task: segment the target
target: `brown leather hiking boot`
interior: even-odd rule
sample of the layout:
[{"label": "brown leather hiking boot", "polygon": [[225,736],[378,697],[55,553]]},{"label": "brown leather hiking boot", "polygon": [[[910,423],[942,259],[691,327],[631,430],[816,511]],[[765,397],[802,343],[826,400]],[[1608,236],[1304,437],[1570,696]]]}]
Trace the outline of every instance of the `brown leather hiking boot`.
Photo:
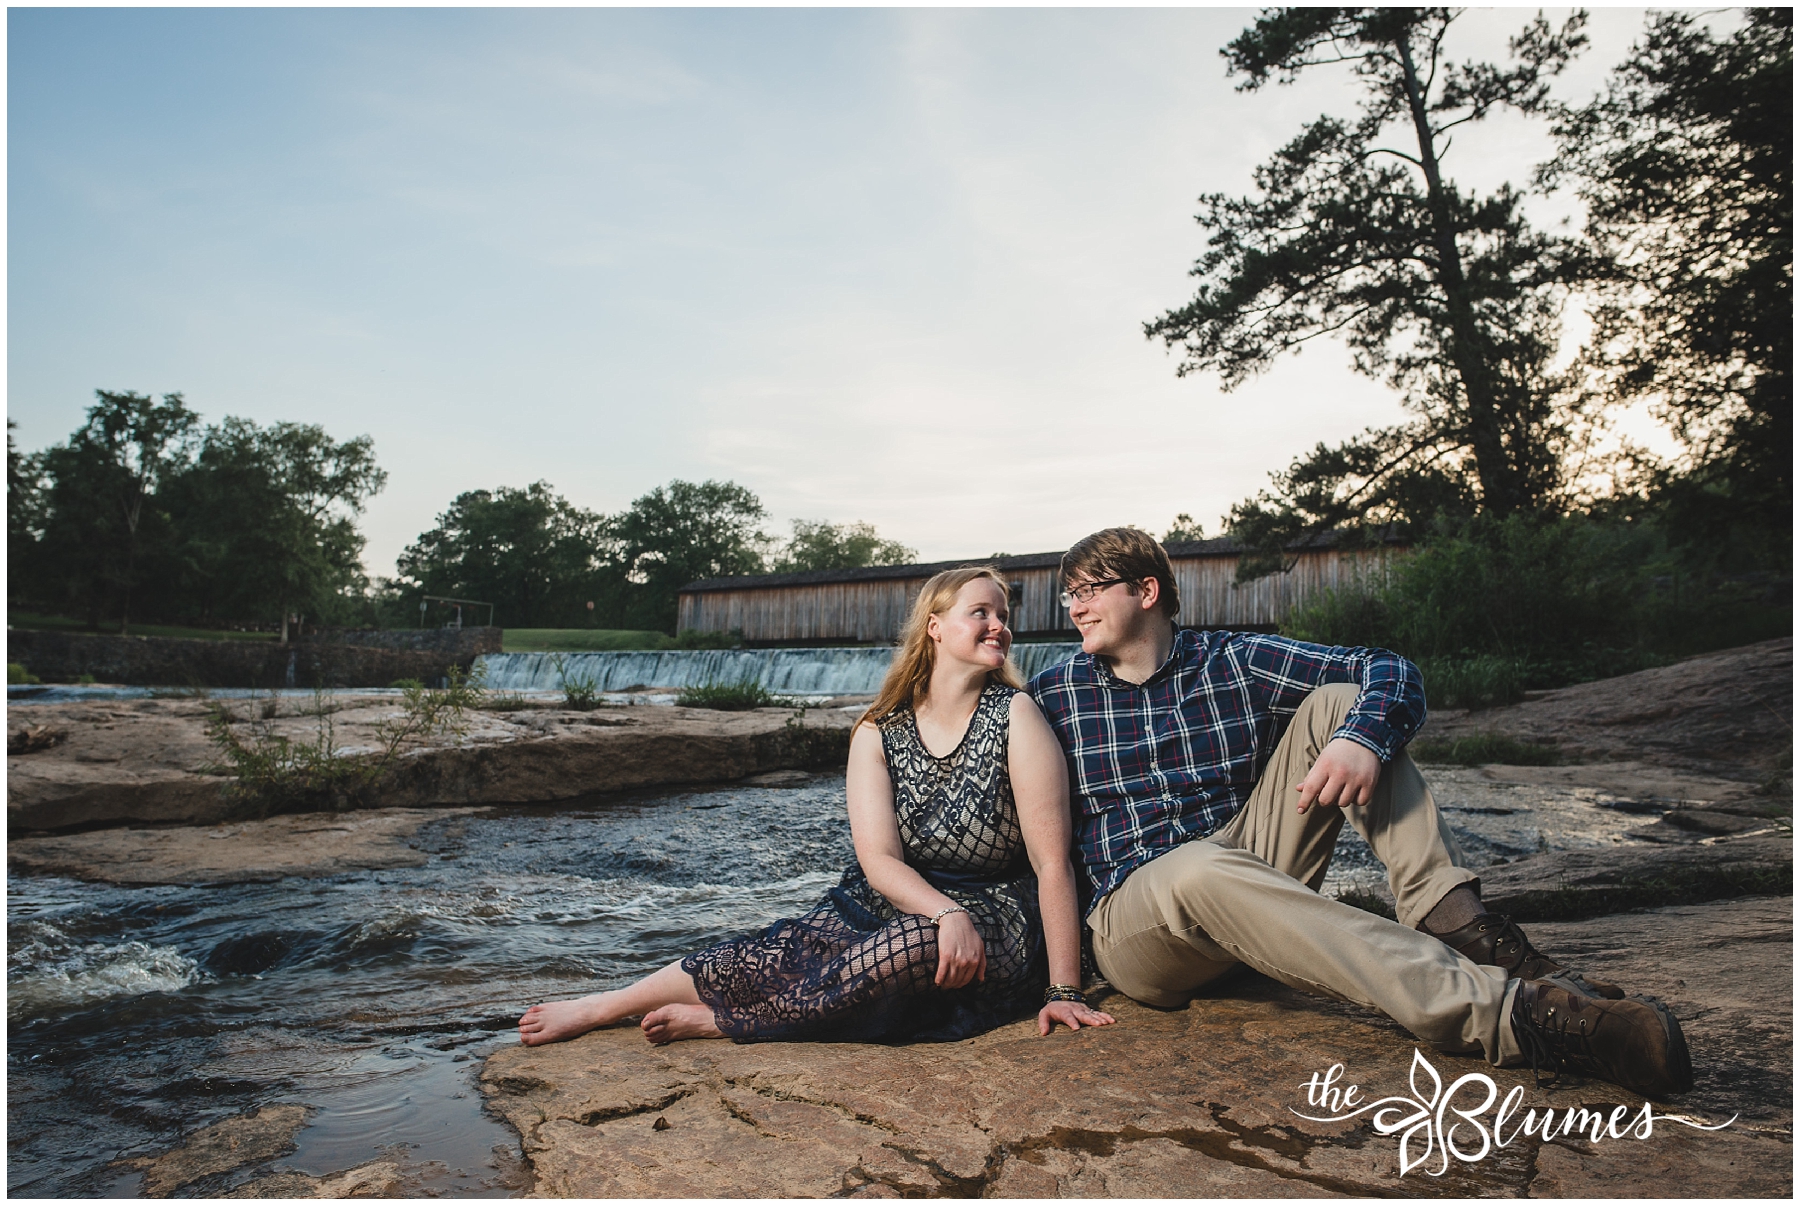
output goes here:
[{"label": "brown leather hiking boot", "polygon": [[1570,990],[1589,996],[1622,1000],[1626,994],[1617,985],[1585,977],[1582,973],[1563,967],[1534,948],[1517,925],[1507,916],[1491,912],[1481,914],[1459,929],[1435,936],[1475,963],[1504,968],[1509,976],[1525,980],[1552,979]]},{"label": "brown leather hiking boot", "polygon": [[1622,1000],[1598,999],[1573,992],[1555,983],[1539,979],[1520,982],[1510,1017],[1514,1033],[1536,1076],[1541,1068],[1550,1067],[1557,1075],[1569,1067],[1650,1097],[1682,1092],[1692,1087],[1692,1070],[1687,1046],[1675,1016],[1660,1002],[1641,997]]}]

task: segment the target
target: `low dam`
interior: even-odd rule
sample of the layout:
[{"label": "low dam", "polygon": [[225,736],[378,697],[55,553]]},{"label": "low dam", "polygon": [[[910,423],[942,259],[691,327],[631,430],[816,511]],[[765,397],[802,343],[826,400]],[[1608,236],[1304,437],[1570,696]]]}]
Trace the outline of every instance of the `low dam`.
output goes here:
[{"label": "low dam", "polygon": [[[877,692],[895,651],[889,646],[824,648],[636,651],[487,654],[477,659],[488,688],[505,691],[556,691],[567,681],[587,683],[600,692],[618,692],[636,687],[675,689],[713,684],[753,683],[771,692],[804,695],[868,695]],[[1073,643],[1018,644],[1012,651],[1014,661],[1026,679],[1076,654],[1081,646]]]}]

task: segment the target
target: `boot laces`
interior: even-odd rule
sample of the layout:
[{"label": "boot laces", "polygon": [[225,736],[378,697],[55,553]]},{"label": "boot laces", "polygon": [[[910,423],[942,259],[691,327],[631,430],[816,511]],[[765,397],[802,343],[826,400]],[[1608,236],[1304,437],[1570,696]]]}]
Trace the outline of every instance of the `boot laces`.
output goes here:
[{"label": "boot laces", "polygon": [[[1569,1010],[1553,1004],[1545,1004],[1543,1020],[1539,1020],[1521,998],[1514,1004],[1514,1035],[1531,1063],[1534,1081],[1539,1089],[1543,1089],[1555,1084],[1565,1069],[1593,1070],[1598,1064],[1592,1043],[1593,1033],[1588,1019],[1575,1017]],[[1539,1073],[1546,1067],[1552,1072],[1547,1081]]]}]

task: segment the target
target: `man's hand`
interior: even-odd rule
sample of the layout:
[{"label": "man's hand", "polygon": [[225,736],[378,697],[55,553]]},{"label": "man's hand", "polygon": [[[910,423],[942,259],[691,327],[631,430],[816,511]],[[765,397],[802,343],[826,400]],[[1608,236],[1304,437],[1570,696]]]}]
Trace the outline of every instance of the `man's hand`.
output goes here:
[{"label": "man's hand", "polygon": [[1315,804],[1343,807],[1368,804],[1383,770],[1381,760],[1369,749],[1347,738],[1338,737],[1328,742],[1309,773],[1297,788],[1299,794],[1298,811],[1303,815]]},{"label": "man's hand", "polygon": [[986,957],[985,943],[967,912],[956,912],[945,915],[938,924],[939,961],[934,982],[937,987],[948,989],[960,988],[972,982],[985,980]]}]

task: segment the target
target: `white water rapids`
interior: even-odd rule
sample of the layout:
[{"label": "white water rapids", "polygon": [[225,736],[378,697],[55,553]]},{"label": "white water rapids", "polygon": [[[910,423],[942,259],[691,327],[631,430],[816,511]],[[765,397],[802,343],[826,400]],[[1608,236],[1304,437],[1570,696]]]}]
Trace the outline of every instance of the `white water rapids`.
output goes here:
[{"label": "white water rapids", "polygon": [[[774,693],[804,695],[865,695],[877,692],[895,650],[884,647],[836,648],[631,651],[563,653],[505,653],[479,657],[487,688],[505,691],[555,691],[567,682],[583,682],[602,692],[621,692],[635,687],[676,689],[695,686],[752,683]],[[1079,644],[1015,645],[1012,657],[1026,679],[1076,654]]]}]

